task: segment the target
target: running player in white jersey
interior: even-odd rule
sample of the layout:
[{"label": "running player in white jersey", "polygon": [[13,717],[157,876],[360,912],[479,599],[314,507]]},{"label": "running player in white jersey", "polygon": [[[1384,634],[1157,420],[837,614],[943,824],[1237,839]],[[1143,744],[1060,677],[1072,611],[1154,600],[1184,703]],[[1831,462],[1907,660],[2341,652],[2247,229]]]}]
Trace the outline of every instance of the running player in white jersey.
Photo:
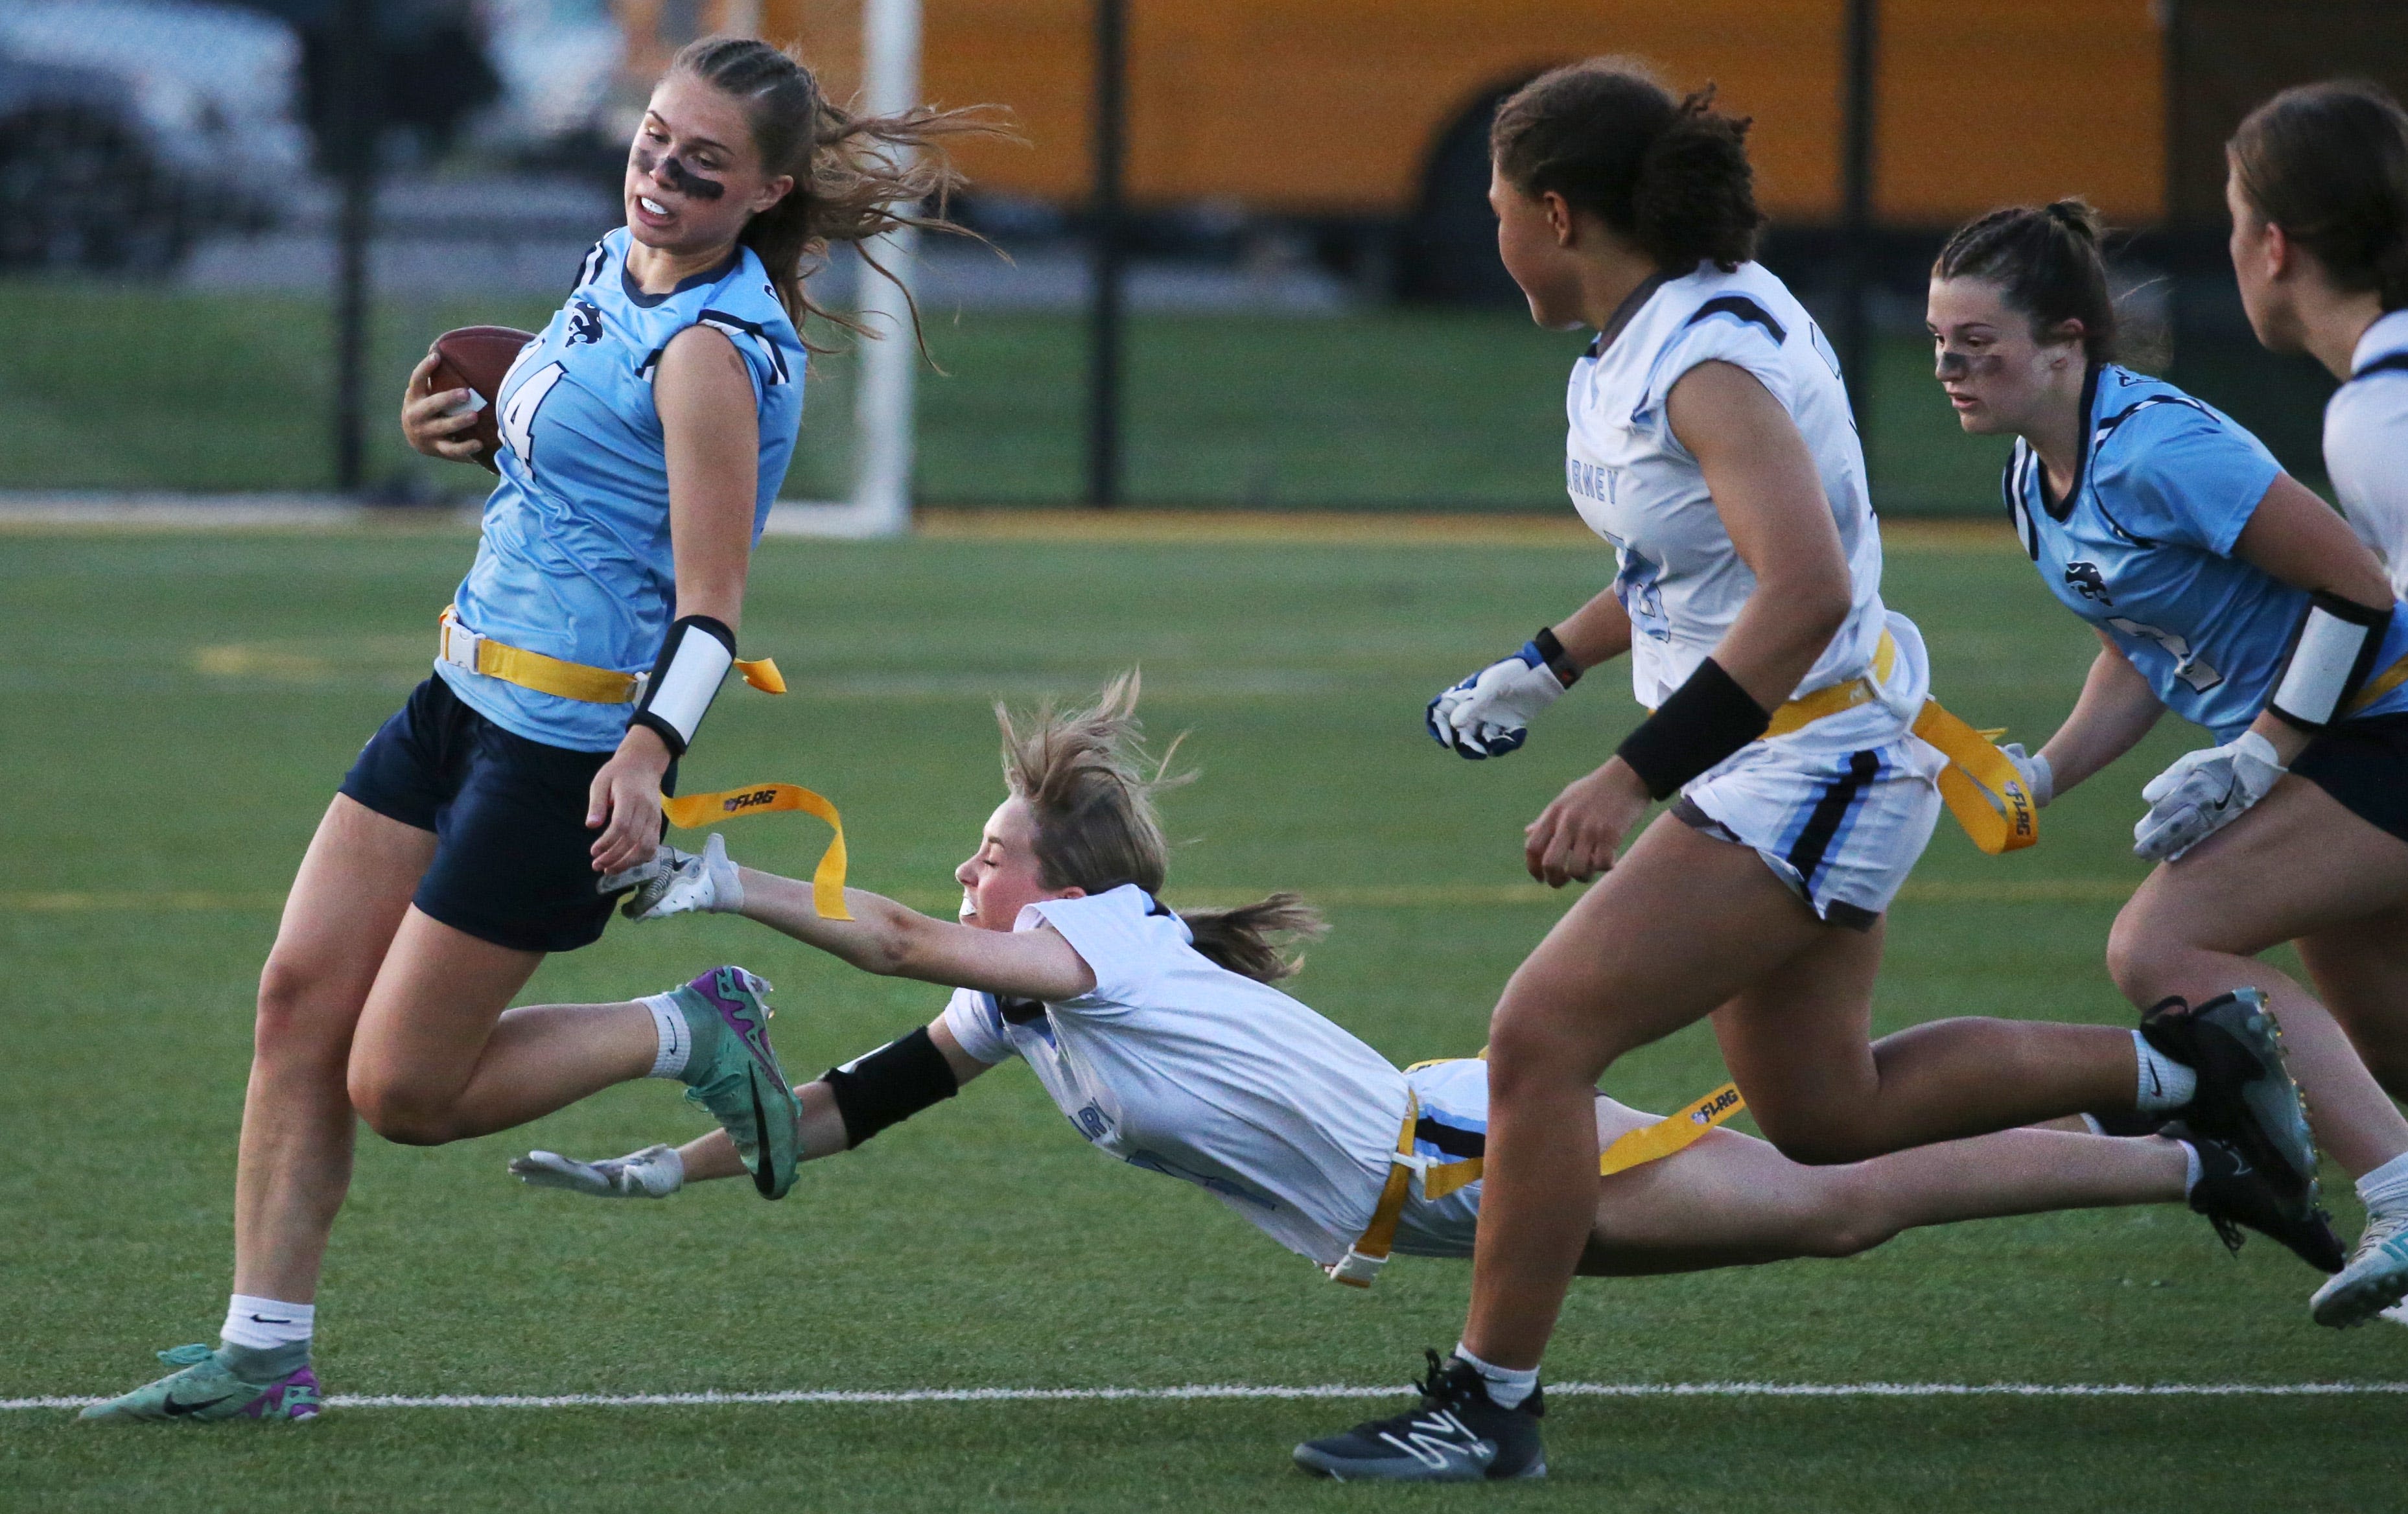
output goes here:
[{"label": "running player in white jersey", "polygon": [[[957,986],[932,1023],[797,1089],[803,1157],[835,1156],[946,1098],[1004,1061],[1023,1059],[1077,1133],[1110,1157],[1199,1186],[1275,1240],[1347,1281],[1369,1285],[1388,1252],[1468,1258],[1474,1249],[1488,1099],[1484,1064],[1458,1058],[1398,1071],[1369,1046],[1272,985],[1293,971],[1274,938],[1318,929],[1313,913],[1285,893],[1240,909],[1174,912],[1159,901],[1168,852],[1151,796],[1172,778],[1146,761],[1137,741],[1134,676],[1116,683],[1094,709],[1004,728],[1008,794],[954,875],[965,893],[958,924],[945,924],[857,890],[847,894],[850,922],[821,918],[810,885],[737,866],[714,835],[701,857],[673,854],[627,907],[646,920],[692,911],[736,912],[874,971]],[[1838,1166],[1805,1167],[1735,1132],[1709,1129],[1690,1145],[1598,1178],[1582,1271],[1628,1276],[1857,1252],[1914,1225],[2080,1206],[2173,1202],[2268,1231],[2319,1264],[2337,1263],[2339,1245],[2319,1221],[2296,1222],[2282,1182],[2252,1170],[2229,1145],[2190,1135],[2181,1143],[2030,1130],[2000,1133]],[[724,1132],[599,1163],[535,1151],[510,1164],[526,1182],[609,1197],[665,1197],[688,1182],[738,1176],[746,1168]],[[1597,1094],[1594,1119],[1600,1144],[1659,1127],[1654,1118]]]},{"label": "running player in white jersey", "polygon": [[[2318,1131],[2366,1202],[2367,1225],[2343,1273],[2315,1296],[2315,1317],[2329,1324],[2358,1323],[2408,1293],[2408,1127],[2390,1100],[2408,1096],[2408,714],[2395,710],[2408,662],[2391,656],[2348,671],[2362,680],[2351,708],[2288,756],[2289,777],[2183,861],[2154,875],[2117,923],[2118,975],[2136,997],[2258,982],[2275,994],[2301,1083],[2312,1089]],[[2385,560],[2391,595],[2408,600],[2408,113],[2373,85],[2315,84],[2284,92],[2248,116],[2228,147],[2230,250],[2243,305],[2260,340],[2275,350],[2310,352],[2343,384],[2327,407],[2324,454],[2343,510],[2358,537]],[[2283,939],[2294,940],[2317,991],[2314,997],[2255,957]],[[2374,564],[2358,596],[2373,602]],[[2373,1076],[2355,1073],[2353,1050]]]},{"label": "running player in white jersey", "polygon": [[[2171,1109],[2287,1171],[2304,1205],[2313,1187],[2314,1149],[2265,1016],[2241,1002],[2132,1032],[2019,1021],[1952,1019],[1869,1045],[1870,1001],[1886,907],[1927,841],[1940,805],[1941,755],[1914,734],[1929,677],[1914,627],[1882,607],[1878,536],[1837,362],[1803,307],[1751,257],[1758,223],[1742,123],[1713,110],[1709,93],[1678,102],[1641,72],[1607,61],[1546,74],[1500,107],[1491,137],[1500,254],[1541,325],[1599,332],[1570,381],[1569,469],[1574,503],[1620,554],[1621,577],[1586,606],[1432,704],[1432,732],[1467,757],[1511,750],[1533,712],[1595,664],[1628,650],[1638,701],[1654,711],[1610,761],[1566,788],[1526,831],[1527,869],[1552,885],[1598,877],[1509,983],[1492,1019],[1486,1183],[1469,1317],[1461,1344],[1421,1410],[1310,1444],[1304,1453],[1353,1475],[1423,1481],[1515,1477],[1542,1463],[1532,1401],[1541,1358],[1591,1226],[1598,1152],[1588,1110],[1597,1078],[1620,1055],[1710,1016],[1727,1064],[1765,1135],[1791,1159],[1832,1164],[2102,1107]],[[1443,1448],[1413,1441],[1415,1422],[1441,1411],[1468,1429]],[[1679,795],[1674,809],[1623,850],[1651,802]]]},{"label": "running player in white jersey", "polygon": [[[804,269],[829,243],[877,235],[953,179],[942,160],[915,151],[976,121],[935,111],[860,119],[831,106],[798,61],[759,41],[709,37],[681,50],[652,94],[631,144],[622,192],[628,222],[588,252],[568,299],[503,381],[500,454],[477,558],[446,616],[435,672],[367,743],[330,805],[297,875],[262,980],[236,1181],[235,1284],[219,1343],[160,1353],[178,1371],[84,1411],[87,1420],[186,1422],[313,1418],[322,1401],[309,1361],[321,1261],[349,1183],[356,1121],[394,1141],[428,1146],[512,1127],[629,1078],[676,1077],[721,1118],[772,1197],[792,1180],[791,1099],[746,974],[723,968],[652,1003],[507,1007],[546,956],[596,940],[611,908],[600,878],[652,854],[661,830],[661,793],[733,663],[751,552],[787,466],[802,408]],[[476,456],[465,391],[434,392],[431,356],[411,377],[401,421],[420,451],[464,461]]]}]

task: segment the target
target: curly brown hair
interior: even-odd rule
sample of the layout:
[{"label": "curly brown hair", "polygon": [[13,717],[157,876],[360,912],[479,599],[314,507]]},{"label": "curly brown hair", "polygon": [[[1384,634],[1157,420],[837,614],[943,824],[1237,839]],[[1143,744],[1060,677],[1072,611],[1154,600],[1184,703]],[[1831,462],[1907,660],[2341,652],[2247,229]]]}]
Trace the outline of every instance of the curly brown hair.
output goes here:
[{"label": "curly brown hair", "polygon": [[1765,217],[1756,206],[1744,138],[1752,121],[1713,109],[1713,85],[1675,100],[1642,62],[1626,58],[1600,58],[1555,69],[1526,85],[1500,105],[1491,129],[1491,156],[1499,174],[1526,196],[1558,193],[1573,209],[1596,215],[1665,269],[1684,272],[1707,260],[1727,273],[1753,257]]}]

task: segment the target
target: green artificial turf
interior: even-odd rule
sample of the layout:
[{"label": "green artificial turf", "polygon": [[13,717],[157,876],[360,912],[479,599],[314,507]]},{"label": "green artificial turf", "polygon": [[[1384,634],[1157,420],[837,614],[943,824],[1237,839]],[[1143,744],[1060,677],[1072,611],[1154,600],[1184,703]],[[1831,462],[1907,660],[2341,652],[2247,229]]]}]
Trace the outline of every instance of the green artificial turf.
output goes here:
[{"label": "green artificial turf", "polygon": [[[112,1393],[153,1375],[150,1350],[211,1336],[223,1307],[251,990],[283,886],[350,756],[425,670],[432,619],[472,551],[467,536],[434,530],[314,535],[0,536],[1,960],[9,967],[0,1052],[14,1076],[0,1110],[0,1398]],[[1458,1331],[1469,1267],[1400,1260],[1370,1294],[1335,1288],[1205,1196],[1086,1150],[1025,1072],[1008,1068],[854,1155],[816,1165],[779,1206],[726,1183],[658,1203],[607,1205],[519,1188],[502,1164],[530,1146],[595,1156],[696,1133],[697,1116],[658,1083],[622,1087],[516,1133],[423,1150],[366,1138],[321,1297],[320,1371],[337,1395],[1399,1382]],[[1366,1413],[1364,1402],[1082,1402],[635,1408],[337,1409],[305,1431],[98,1429],[57,1410],[0,1411],[0,1509],[480,1510],[1437,1507],[1493,1496],[1515,1508],[2066,1509],[2377,1508],[2396,1501],[2398,1398],[1565,1399],[1547,1421],[1555,1476],[1538,1487],[1403,1495],[1308,1483],[1287,1467],[1287,1448]],[[807,781],[845,806],[857,881],[937,907],[998,790],[989,699],[1076,693],[1141,663],[1149,719],[1204,775],[1169,799],[1173,896],[1517,883],[1521,823],[1617,738],[1634,714],[1618,670],[1584,684],[1509,762],[1458,763],[1421,733],[1422,702],[1605,581],[1602,549],[946,541],[856,545],[769,541],[756,560],[745,639],[781,661],[793,697],[725,696],[685,782]],[[1861,1259],[1577,1286],[1548,1368],[1555,1379],[1615,1382],[2372,1382],[2408,1378],[2408,1331],[2321,1332],[2305,1319],[2313,1275],[2266,1241],[2229,1259],[2199,1219],[2171,1208],[2078,1213],[1911,1234]],[[2100,960],[2141,782],[2184,744],[2172,729],[2049,812],[2037,850],[1987,860],[1945,824],[1894,919],[1878,1026],[1965,1012],[2128,1022]],[[1340,904],[1295,992],[1399,1061],[1473,1050],[1497,988],[1562,907],[1561,903]],[[2069,706],[2094,645],[2005,546],[1942,550],[1898,543],[1885,592],[1928,631],[1942,695],[1969,718],[2034,739]],[[783,1057],[802,1076],[926,1021],[942,992],[859,976],[740,921],[629,925],[539,971],[529,1000],[621,998],[739,959],[778,982]],[[1629,1058],[1607,1080],[1618,1097],[1660,1109],[1723,1077],[1701,1027]],[[748,821],[730,835],[763,864],[806,870],[822,833],[789,816]]]},{"label": "green artificial turf", "polygon": [[[1584,336],[1539,331],[1518,313],[1396,310],[1327,317],[1137,315],[1127,322],[1125,496],[1139,503],[1247,507],[1560,509],[1564,376]],[[326,490],[333,480],[331,318],[325,301],[284,296],[194,295],[25,279],[0,281],[0,489]],[[918,491],[928,503],[1066,504],[1085,497],[1085,324],[1070,315],[929,311],[927,340],[941,372],[921,371]],[[1987,513],[1995,508],[2000,445],[1963,438],[1931,379],[1922,342],[1897,336],[1876,346],[1871,405],[1864,421],[1877,504],[1886,513]],[[393,418],[408,371],[437,333],[464,323],[540,326],[552,307],[541,300],[394,299],[375,306],[366,401],[370,483],[480,493],[488,476],[408,452]],[[787,497],[834,499],[850,493],[852,354],[842,350],[816,362]]]}]

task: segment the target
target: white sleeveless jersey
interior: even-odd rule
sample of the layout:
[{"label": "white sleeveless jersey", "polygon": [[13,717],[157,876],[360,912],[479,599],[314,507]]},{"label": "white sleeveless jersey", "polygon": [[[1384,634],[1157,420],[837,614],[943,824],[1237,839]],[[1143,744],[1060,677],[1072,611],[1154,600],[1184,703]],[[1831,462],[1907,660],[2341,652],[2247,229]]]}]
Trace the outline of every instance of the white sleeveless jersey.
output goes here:
[{"label": "white sleeveless jersey", "polygon": [[2370,326],[2353,350],[2352,376],[2329,399],[2325,415],[2323,448],[2329,473],[2344,514],[2357,534],[2384,561],[2396,597],[2408,601],[2408,308],[2386,313]]},{"label": "white sleeveless jersey", "polygon": [[[1615,548],[1620,566],[1614,588],[1632,622],[1632,679],[1638,702],[1653,709],[1685,681],[1723,638],[1756,585],[1730,541],[1697,462],[1671,433],[1666,399],[1677,381],[1698,364],[1719,360],[1756,377],[1792,417],[1813,457],[1850,570],[1853,608],[1848,620],[1798,687],[1797,694],[1862,676],[1871,669],[1885,619],[1879,593],[1882,555],[1862,453],[1835,353],[1808,313],[1775,276],[1753,262],[1727,274],[1706,262],[1690,274],[1642,284],[1574,366],[1569,388],[1568,489],[1584,521]],[[1784,743],[1830,735],[1812,725]]]},{"label": "white sleeveless jersey", "polygon": [[1290,1250],[1325,1264],[1338,1261],[1368,1225],[1391,1166],[1409,1097],[1406,1077],[1371,1048],[1280,990],[1222,968],[1194,950],[1185,922],[1133,883],[1096,896],[1031,905],[1016,924],[1021,930],[1049,923],[1069,942],[1096,975],[1096,988],[1076,999],[1042,1006],[960,989],[946,1007],[944,1022],[967,1053],[987,1064],[1022,1056],[1077,1131],[1096,1148],[1135,1165],[1199,1185]]}]

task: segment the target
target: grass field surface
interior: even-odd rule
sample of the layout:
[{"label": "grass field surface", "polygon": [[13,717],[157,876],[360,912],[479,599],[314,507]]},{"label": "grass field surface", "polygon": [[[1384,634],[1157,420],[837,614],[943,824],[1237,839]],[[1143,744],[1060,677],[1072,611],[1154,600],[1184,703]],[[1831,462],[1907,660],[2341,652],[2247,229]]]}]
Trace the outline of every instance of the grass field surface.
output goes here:
[{"label": "grass field surface", "polygon": [[[1150,722],[1204,772],[1169,801],[1175,901],[1291,886],[1326,899],[1335,923],[1295,991],[1399,1062],[1474,1050],[1498,987],[1568,901],[1521,878],[1519,825],[1616,739],[1635,714],[1619,671],[1598,673],[1508,762],[1458,763],[1420,731],[1424,700],[1598,588],[1611,570],[1598,547],[926,539],[876,546],[769,542],[758,556],[745,639],[780,658],[795,696],[726,695],[684,777],[693,789],[776,778],[810,783],[844,805],[858,882],[935,907],[999,790],[989,700],[1077,694],[1140,663]],[[0,1399],[101,1396],[152,1376],[151,1350],[212,1337],[227,1288],[233,1162],[256,974],[299,852],[353,751],[425,671],[433,619],[471,552],[456,533],[11,536],[0,540],[0,765],[11,791],[0,847],[0,954],[10,967],[0,1173]],[[332,1393],[392,1398],[1398,1383],[1458,1331],[1469,1267],[1405,1259],[1368,1294],[1334,1287],[1202,1195],[1088,1151],[1025,1072],[1007,1069],[853,1155],[812,1166],[781,1205],[724,1183],[659,1203],[602,1204],[519,1188],[502,1165],[529,1146],[603,1156],[700,1128],[665,1084],[624,1086],[522,1131],[430,1150],[366,1139],[321,1297],[319,1367]],[[2178,1510],[2397,1507],[2399,1396],[1563,1396],[1547,1421],[1554,1477],[1526,1488],[1397,1493],[1308,1482],[1287,1465],[1292,1444],[1359,1419],[1377,1399],[1107,1398],[337,1408],[308,1429],[102,1430],[56,1408],[0,1410],[0,1509],[865,1510],[1384,1507]],[[2229,1259],[2200,1219],[2167,1207],[2071,1214],[1911,1234],[1861,1259],[1576,1287],[1549,1373],[1598,1384],[2385,1384],[2408,1379],[2408,1331],[2322,1332],[2305,1315],[2313,1275],[2265,1240]],[[1945,824],[1894,918],[1879,1027],[1958,1012],[2129,1022],[2100,961],[2114,902],[2142,874],[2126,850],[2139,783],[2186,743],[2174,729],[2047,813],[2041,847],[1987,860]],[[2020,555],[1975,537],[1895,547],[1886,593],[1925,626],[1951,707],[2032,740],[2069,707],[2095,642],[2048,603]],[[942,991],[859,976],[741,921],[625,925],[539,971],[530,1000],[624,998],[739,960],[777,981],[782,1055],[800,1077],[926,1021]],[[1722,1080],[1710,1037],[1696,1029],[1617,1065],[1608,1091],[1659,1109]],[[734,827],[738,854],[804,871],[822,833],[790,817]]]},{"label": "grass field surface", "polygon": [[[1137,315],[1128,321],[1125,495],[1148,503],[1369,507],[1560,508],[1564,377],[1584,336],[1539,331],[1518,313],[1383,311],[1329,317]],[[188,295],[20,279],[1,280],[0,489],[322,490],[330,487],[331,326],[326,302],[286,296]],[[1085,325],[1076,316],[930,311],[928,343],[944,372],[922,371],[918,489],[924,500],[987,505],[1074,501],[1084,495]],[[1886,510],[1995,512],[2000,445],[1963,439],[1937,389],[1921,342],[1897,338],[1880,346],[1867,435],[1877,499]],[[371,481],[415,470],[430,488],[480,491],[487,476],[408,453],[392,420],[407,373],[440,331],[475,322],[539,327],[553,307],[542,301],[449,303],[392,300],[376,307],[368,391]],[[842,351],[816,361],[787,496],[826,499],[849,494],[853,357]]]}]

